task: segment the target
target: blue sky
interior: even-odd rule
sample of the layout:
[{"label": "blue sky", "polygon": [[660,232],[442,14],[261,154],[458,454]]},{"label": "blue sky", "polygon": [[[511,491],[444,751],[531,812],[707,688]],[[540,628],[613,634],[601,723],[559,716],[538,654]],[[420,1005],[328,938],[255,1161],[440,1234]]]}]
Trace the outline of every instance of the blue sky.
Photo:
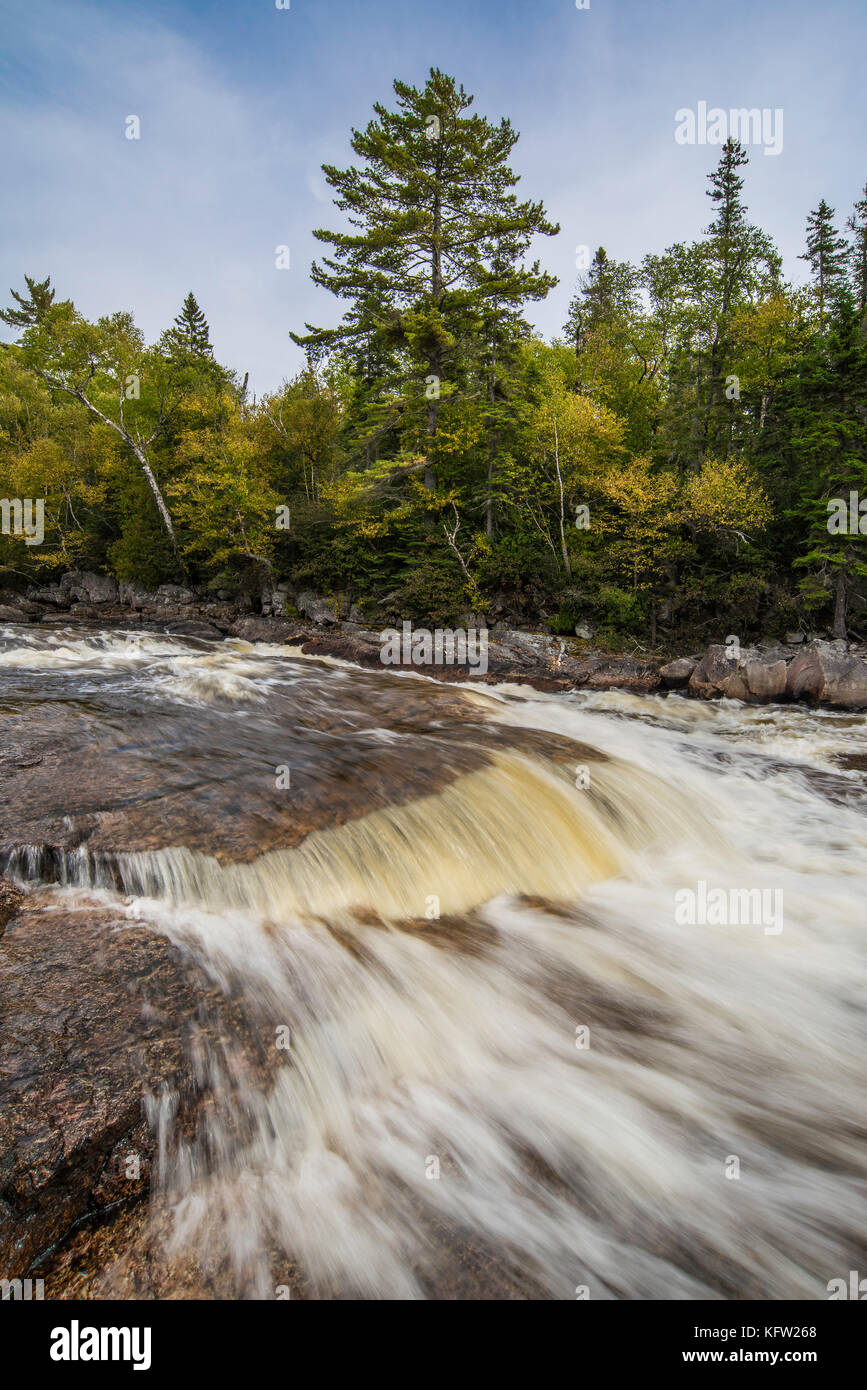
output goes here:
[{"label": "blue sky", "polygon": [[[191,287],[208,316],[218,357],[249,375],[254,391],[273,390],[302,364],[288,330],[338,321],[341,306],[308,279],[316,226],[337,224],[319,165],[350,163],[349,130],[367,123],[374,100],[389,101],[394,76],[422,85],[431,65],[444,68],[476,96],[476,109],[493,119],[507,114],[521,134],[513,160],[522,197],[541,198],[562,234],[539,242],[539,255],[561,284],[529,315],[546,337],[560,331],[576,281],[575,248],[583,243],[625,260],[698,235],[710,218],[704,179],[719,155],[714,146],[680,146],[674,139],[676,110],[698,105],[784,109],[784,145],[777,158],[753,146],[745,185],[752,218],[777,240],[790,278],[801,280],[805,214],[824,196],[836,209],[841,227],[867,178],[867,97],[862,73],[867,24],[865,0],[592,0],[584,11],[571,0],[296,0],[284,11],[271,0],[79,3],[75,0],[0,0],[3,42],[0,106],[5,204],[0,233],[0,288],[21,287],[24,272],[51,280],[89,316],[130,308],[150,340],[168,325]],[[275,246],[290,246],[291,270],[275,269]],[[140,117],[141,140],[124,137],[128,115]]]}]

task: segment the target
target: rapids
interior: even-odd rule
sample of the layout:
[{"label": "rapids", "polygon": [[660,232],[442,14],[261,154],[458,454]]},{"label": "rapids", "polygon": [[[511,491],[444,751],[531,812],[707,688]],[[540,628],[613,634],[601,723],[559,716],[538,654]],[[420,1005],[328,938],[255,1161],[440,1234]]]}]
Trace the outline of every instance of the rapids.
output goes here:
[{"label": "rapids", "polygon": [[[369,1297],[826,1298],[828,1281],[865,1266],[867,1152],[865,1148],[865,893],[867,718],[848,714],[612,694],[545,695],[524,687],[444,687],[423,677],[363,671],[282,648],[141,635],[29,629],[0,634],[0,766],[7,803],[0,826],[3,871],[53,901],[116,906],[126,919],[165,935],[243,1006],[249,1037],[211,1037],[200,1028],[193,1060],[212,1100],[198,1135],[175,1133],[171,1095],[146,1098],[162,1161],[151,1199],[166,1256],[228,1271],[239,1296]],[[771,935],[760,921],[683,921],[677,896],[702,884],[727,892],[781,891],[784,929]],[[274,1063],[255,1085],[238,1057],[258,1045]],[[24,735],[39,729],[48,741],[32,766]]]}]

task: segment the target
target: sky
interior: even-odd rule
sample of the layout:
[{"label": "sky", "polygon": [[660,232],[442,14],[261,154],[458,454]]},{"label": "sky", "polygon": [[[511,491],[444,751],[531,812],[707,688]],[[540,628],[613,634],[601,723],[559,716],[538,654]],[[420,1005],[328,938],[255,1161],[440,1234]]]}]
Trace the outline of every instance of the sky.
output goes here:
[{"label": "sky", "polygon": [[[823,196],[836,209],[840,228],[867,180],[867,87],[862,74],[867,28],[866,0],[592,0],[580,10],[574,0],[290,0],[287,9],[270,0],[100,0],[0,0],[0,136],[3,152],[4,211],[0,224],[0,292],[22,288],[24,274],[46,277],[89,318],[128,308],[150,342],[168,326],[191,288],[207,316],[218,360],[248,375],[255,394],[274,390],[304,362],[289,332],[340,321],[341,303],[309,280],[310,263],[323,250],[312,229],[341,226],[320,166],[351,164],[350,130],[367,125],[375,101],[390,103],[395,76],[421,87],[431,67],[443,68],[475,96],[475,110],[495,121],[507,115],[521,135],[512,157],[520,198],[541,200],[562,231],[532,250],[561,283],[527,315],[546,338],[561,331],[578,278],[576,248],[604,246],[610,257],[634,260],[699,235],[711,219],[705,179],[720,155],[716,145],[676,141],[679,110],[756,108],[782,112],[782,152],[752,143],[744,190],[751,218],[776,240],[789,278],[802,283],[805,218]],[[277,269],[277,246],[289,246],[289,269]],[[140,139],[127,138],[131,116],[138,116]]]}]

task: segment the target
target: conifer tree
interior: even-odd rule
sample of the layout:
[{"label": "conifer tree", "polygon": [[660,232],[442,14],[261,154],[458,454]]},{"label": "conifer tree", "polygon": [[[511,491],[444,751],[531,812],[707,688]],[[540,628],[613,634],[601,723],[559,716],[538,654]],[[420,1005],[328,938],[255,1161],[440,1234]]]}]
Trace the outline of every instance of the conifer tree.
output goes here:
[{"label": "conifer tree", "polygon": [[25,274],[25,281],[29,294],[29,298],[13,290],[10,291],[19,306],[0,311],[0,319],[10,326],[25,329],[41,323],[55,299],[55,291],[50,286],[50,276],[40,283]]},{"label": "conifer tree", "polygon": [[512,190],[519,180],[507,163],[519,135],[506,118],[496,126],[480,115],[467,115],[473,100],[451,77],[433,68],[423,90],[395,80],[396,111],[378,102],[366,130],[353,132],[352,148],[362,163],[345,170],[323,165],[326,180],[335,191],[335,206],[348,214],[351,231],[316,230],[315,236],[333,250],[312,268],[313,280],[350,304],[339,327],[328,331],[307,325],[308,335],[291,335],[308,350],[321,351],[346,346],[373,330],[407,352],[425,408],[426,486],[436,488],[435,460],[440,401],[454,386],[455,366],[468,321],[496,301],[506,309],[545,296],[557,281],[534,264],[526,268],[522,259],[534,234],[554,235],[559,229],[548,221],[541,203],[519,202]]},{"label": "conifer tree", "polygon": [[635,311],[635,294],[638,276],[634,268],[627,263],[619,263],[609,258],[604,248],[600,247],[596,252],[589,270],[580,282],[578,291],[570,303],[568,319],[564,331],[579,355],[586,334],[601,322],[611,322],[617,318],[625,318]]},{"label": "conifer tree", "polygon": [[175,317],[173,327],[166,332],[163,341],[167,354],[174,359],[213,358],[213,350],[210,340],[209,325],[191,290],[185,298],[180,313]]},{"label": "conifer tree", "polygon": [[820,318],[824,318],[827,307],[832,304],[836,296],[845,285],[847,254],[847,245],[844,237],[838,234],[834,225],[834,210],[822,199],[817,209],[810,212],[807,222],[807,251],[798,258],[808,261],[811,267],[818,296]]},{"label": "conifer tree", "polygon": [[853,276],[856,301],[861,312],[867,309],[867,185],[865,183],[864,196],[855,202],[853,212],[847,220],[847,228],[854,233],[850,251],[850,260]]}]

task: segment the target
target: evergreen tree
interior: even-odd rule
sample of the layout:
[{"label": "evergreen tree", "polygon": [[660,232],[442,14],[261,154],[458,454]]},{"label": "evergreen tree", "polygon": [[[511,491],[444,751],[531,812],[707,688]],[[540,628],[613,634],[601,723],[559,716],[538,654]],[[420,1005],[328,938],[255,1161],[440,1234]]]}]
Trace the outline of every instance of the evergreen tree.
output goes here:
[{"label": "evergreen tree", "polygon": [[865,184],[864,196],[855,202],[853,212],[847,220],[847,228],[853,232],[853,242],[850,248],[850,258],[857,304],[862,314],[867,307],[867,184]]},{"label": "evergreen tree", "polygon": [[575,346],[576,354],[580,356],[586,334],[602,322],[609,323],[615,320],[628,318],[636,310],[636,297],[637,273],[631,265],[610,260],[604,248],[599,247],[589,270],[579,283],[579,289],[569,305],[569,317],[563,331]]},{"label": "evergreen tree", "polygon": [[186,296],[180,313],[175,317],[173,327],[163,335],[163,344],[168,356],[174,359],[188,360],[198,358],[213,358],[213,350],[210,340],[209,325],[192,291]]},{"label": "evergreen tree", "polygon": [[847,254],[848,248],[844,237],[838,234],[834,225],[834,210],[822,198],[818,208],[809,214],[807,224],[807,251],[798,258],[808,261],[811,266],[818,298],[820,316],[824,318],[826,308],[845,285]]},{"label": "evergreen tree", "polygon": [[[495,126],[482,116],[465,114],[474,101],[451,77],[433,68],[423,90],[395,80],[396,112],[377,102],[374,117],[364,131],[353,131],[352,148],[363,164],[343,170],[323,165],[326,180],[336,192],[336,207],[348,213],[352,232],[315,231],[316,238],[333,248],[333,255],[313,264],[312,279],[351,304],[337,330],[308,329],[307,336],[292,335],[295,341],[314,350],[329,350],[375,331],[406,351],[425,401],[426,486],[436,488],[435,453],[441,399],[453,388],[459,341],[471,317],[496,301],[505,307],[544,297],[557,281],[534,264],[528,268],[521,263],[533,234],[553,235],[560,229],[548,222],[541,203],[519,202],[512,191],[518,180],[506,162],[519,136],[506,118]],[[506,271],[493,260],[498,256],[509,264]]]},{"label": "evergreen tree", "polygon": [[10,291],[19,306],[0,311],[0,320],[13,327],[26,329],[42,322],[55,299],[55,291],[50,286],[50,276],[40,283],[31,277],[24,275],[29,296],[24,296],[13,290]]},{"label": "evergreen tree", "polygon": [[857,580],[867,578],[860,514],[851,526],[850,494],[867,499],[867,345],[861,331],[860,316],[852,303],[844,297],[837,303],[821,334],[814,334],[781,388],[774,431],[766,443],[777,450],[783,468],[791,478],[795,498],[789,517],[798,525],[789,532],[801,553],[794,563],[808,572],[801,587],[809,603],[825,607],[830,587],[834,597],[834,636],[846,639],[848,606]]}]

